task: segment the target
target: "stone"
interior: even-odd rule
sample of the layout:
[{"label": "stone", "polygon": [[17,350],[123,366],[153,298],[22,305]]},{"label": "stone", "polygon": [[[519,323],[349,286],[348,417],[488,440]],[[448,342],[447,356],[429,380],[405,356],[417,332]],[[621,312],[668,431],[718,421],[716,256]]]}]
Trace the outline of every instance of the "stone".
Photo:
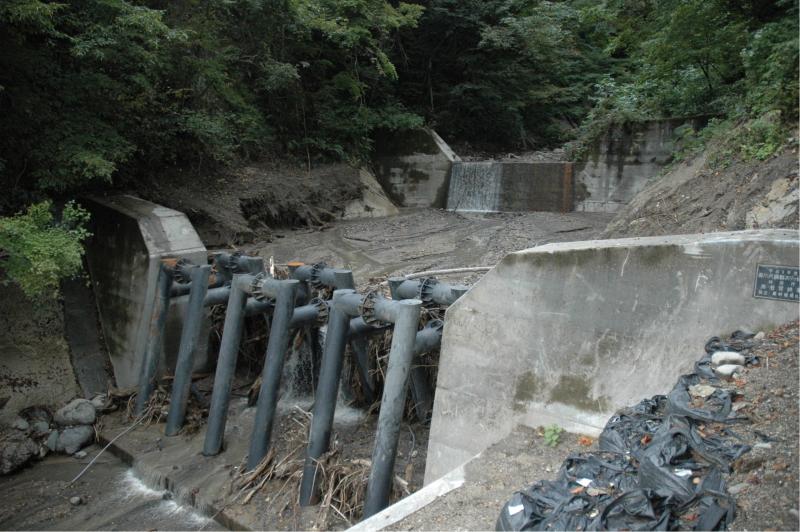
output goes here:
[{"label": "stone", "polygon": [[746,483],[738,483],[728,488],[728,492],[732,495],[736,495],[745,489],[749,485]]},{"label": "stone", "polygon": [[763,331],[759,331],[754,337],[753,339],[756,340],[760,340],[764,339],[766,335],[765,334]]},{"label": "stone", "polygon": [[56,450],[62,452],[69,454],[74,454],[91,441],[94,436],[94,430],[92,426],[88,425],[77,425],[79,426],[68,427],[62,430],[58,433],[58,437]]},{"label": "stone", "polygon": [[86,457],[88,453],[84,451],[81,450],[73,454],[73,457],[77,459],[82,459]]},{"label": "stone", "polygon": [[743,366],[734,364],[727,364],[716,367],[714,370],[716,374],[722,377],[732,377],[734,374],[739,373],[744,369]]},{"label": "stone", "polygon": [[106,395],[104,394],[99,394],[92,398],[90,402],[95,408],[97,410],[104,408],[106,401]]},{"label": "stone", "polygon": [[726,364],[744,365],[746,361],[745,357],[738,352],[728,351],[719,351],[714,353],[713,353],[711,358],[713,366],[728,365]]},{"label": "stone", "polygon": [[39,451],[38,447],[34,441],[24,433],[17,430],[0,430],[0,475],[6,475],[18,469],[23,466],[32,458],[37,455]]},{"label": "stone", "polygon": [[96,411],[94,406],[89,400],[83,399],[75,399],[57,411],[54,416],[55,422],[62,426],[79,425],[89,425],[94,423],[96,418]]},{"label": "stone", "polygon": [[83,504],[83,500],[82,497],[78,496],[74,496],[69,499],[70,504],[77,506]]},{"label": "stone", "polygon": [[58,431],[54,430],[49,435],[45,443],[46,447],[51,451],[57,451],[57,446],[59,434]]},{"label": "stone", "polygon": [[712,395],[718,388],[708,385],[702,384],[697,384],[689,387],[689,392],[692,397],[706,398]]},{"label": "stone", "polygon": [[35,421],[30,424],[32,431],[33,435],[38,436],[42,436],[46,434],[50,431],[50,426],[48,422],[43,420],[38,420],[40,421]]},{"label": "stone", "polygon": [[26,431],[29,429],[30,425],[27,421],[19,417],[18,417],[13,421],[12,426],[12,428],[22,431]]}]

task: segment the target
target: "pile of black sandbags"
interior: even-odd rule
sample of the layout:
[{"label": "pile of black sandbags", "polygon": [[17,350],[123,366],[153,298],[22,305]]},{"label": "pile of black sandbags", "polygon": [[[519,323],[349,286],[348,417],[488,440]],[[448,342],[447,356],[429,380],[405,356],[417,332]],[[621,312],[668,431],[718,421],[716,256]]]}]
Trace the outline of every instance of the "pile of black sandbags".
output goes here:
[{"label": "pile of black sandbags", "polygon": [[[695,372],[681,377],[668,396],[655,396],[616,413],[607,423],[598,440],[599,451],[571,455],[564,462],[555,480],[541,480],[529,487],[515,493],[502,509],[496,525],[497,530],[674,530],[678,529],[715,530],[726,529],[735,517],[735,502],[726,492],[724,473],[730,473],[731,464],[751,448],[740,441],[730,426],[741,420],[732,413],[733,391],[725,388],[712,369],[712,354],[721,351],[735,352],[747,350],[751,345],[749,333],[736,332],[727,342],[715,337],[707,342],[705,356],[695,364]],[[746,365],[758,365],[757,357],[745,357]]]}]

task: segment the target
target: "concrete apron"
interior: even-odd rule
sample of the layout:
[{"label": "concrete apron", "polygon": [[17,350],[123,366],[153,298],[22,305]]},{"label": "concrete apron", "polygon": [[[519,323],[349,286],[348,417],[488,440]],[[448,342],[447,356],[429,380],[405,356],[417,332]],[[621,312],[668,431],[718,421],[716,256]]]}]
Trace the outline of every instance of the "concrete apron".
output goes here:
[{"label": "concrete apron", "polygon": [[535,426],[556,424],[571,432],[598,434],[614,411],[651,395],[668,393],[678,376],[691,370],[709,336],[728,334],[737,329],[764,330],[798,318],[798,302],[754,297],[758,265],[798,267],[798,231],[767,230],[550,244],[510,254],[467,293],[447,310],[424,483],[431,483],[506,436],[517,425]]},{"label": "concrete apron", "polygon": [[[202,455],[204,430],[189,437],[184,436],[166,437],[163,433],[163,423],[137,427],[110,444],[109,451],[133,468],[138,478],[151,489],[168,489],[180,504],[188,505],[230,530],[248,530],[260,528],[257,520],[247,513],[248,508],[235,504],[226,506],[226,498],[230,489],[231,481],[247,452],[254,409],[246,409],[246,400],[232,401],[225,435],[226,449],[218,456],[207,457]],[[99,442],[105,446],[131,425],[121,415],[117,417],[103,417],[104,425]]]}]

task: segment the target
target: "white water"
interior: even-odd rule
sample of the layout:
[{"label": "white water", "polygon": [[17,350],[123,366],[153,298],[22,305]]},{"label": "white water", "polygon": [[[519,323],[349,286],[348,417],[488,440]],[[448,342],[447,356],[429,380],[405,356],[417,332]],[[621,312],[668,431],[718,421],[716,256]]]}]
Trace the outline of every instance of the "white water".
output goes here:
[{"label": "white water", "polygon": [[457,162],[452,165],[447,205],[448,210],[472,212],[497,212],[500,198],[501,185],[502,165],[494,162]]},{"label": "white water", "polygon": [[153,522],[157,523],[161,520],[169,519],[172,524],[179,523],[184,525],[188,528],[202,528],[211,522],[210,518],[199,513],[189,506],[182,505],[171,499],[164,500],[164,496],[167,490],[156,490],[151,488],[136,476],[133,469],[128,469],[125,473],[117,482],[117,489],[113,491],[119,494],[120,503],[129,505],[144,502],[159,501],[152,510]]}]

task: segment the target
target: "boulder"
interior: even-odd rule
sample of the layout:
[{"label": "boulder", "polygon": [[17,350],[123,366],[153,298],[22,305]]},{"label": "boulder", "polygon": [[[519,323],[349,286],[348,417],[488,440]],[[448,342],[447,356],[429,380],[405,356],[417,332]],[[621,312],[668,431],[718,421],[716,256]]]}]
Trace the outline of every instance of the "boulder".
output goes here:
[{"label": "boulder", "polygon": [[94,428],[90,425],[76,425],[78,426],[68,427],[63,429],[59,432],[56,447],[57,451],[69,454],[74,454],[86,445],[91,442],[94,436]]},{"label": "boulder", "polygon": [[30,459],[38,454],[39,449],[35,442],[23,432],[16,430],[4,430],[0,429],[0,475],[6,475],[18,469],[26,464]]},{"label": "boulder", "polygon": [[14,428],[21,431],[26,431],[29,429],[30,425],[26,420],[20,417],[17,417],[12,424],[12,428]]},{"label": "boulder", "polygon": [[93,424],[96,418],[96,410],[91,401],[84,399],[75,399],[57,411],[54,416],[54,420],[61,426],[80,425],[89,425]]}]

